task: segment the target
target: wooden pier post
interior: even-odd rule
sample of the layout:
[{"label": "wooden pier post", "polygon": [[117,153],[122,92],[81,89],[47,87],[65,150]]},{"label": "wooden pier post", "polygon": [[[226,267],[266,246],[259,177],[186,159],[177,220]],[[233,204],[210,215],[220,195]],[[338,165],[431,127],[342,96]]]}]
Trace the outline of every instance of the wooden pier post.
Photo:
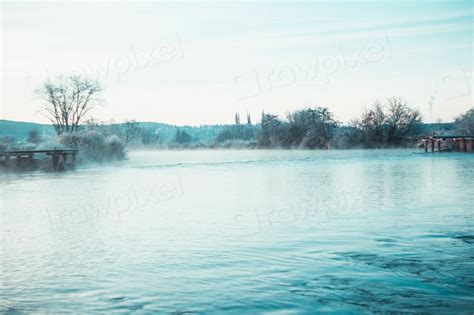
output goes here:
[{"label": "wooden pier post", "polygon": [[28,162],[30,167],[33,166],[34,163],[33,154],[29,154],[28,157]]},{"label": "wooden pier post", "polygon": [[66,162],[66,154],[59,154],[58,157],[58,170],[64,170]]},{"label": "wooden pier post", "polygon": [[426,139],[423,140],[425,154],[426,153],[428,152],[428,140]]},{"label": "wooden pier post", "polygon": [[18,154],[16,157],[17,165],[19,168],[21,165],[21,155]]},{"label": "wooden pier post", "polygon": [[435,146],[434,145],[434,141],[435,141],[433,137],[431,140],[431,152],[434,153]]},{"label": "wooden pier post", "polygon": [[57,154],[54,154],[53,152],[52,157],[52,162],[53,170],[57,170],[58,164],[58,158]]},{"label": "wooden pier post", "polygon": [[77,152],[75,151],[73,151],[72,156],[72,166],[75,167],[76,161],[76,156]]},{"label": "wooden pier post", "polygon": [[438,139],[437,141],[437,145],[438,153],[441,153],[441,139]]}]

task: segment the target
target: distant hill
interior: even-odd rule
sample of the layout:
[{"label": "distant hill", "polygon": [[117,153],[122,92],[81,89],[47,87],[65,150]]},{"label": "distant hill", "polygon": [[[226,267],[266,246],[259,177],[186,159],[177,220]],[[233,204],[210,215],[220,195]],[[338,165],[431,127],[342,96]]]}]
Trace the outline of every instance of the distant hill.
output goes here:
[{"label": "distant hill", "polygon": [[[185,131],[192,137],[193,141],[212,142],[223,129],[227,127],[227,125],[204,125],[196,127],[197,126],[179,126],[154,122],[139,122],[140,127],[152,130],[159,135],[161,141],[167,143],[172,141],[178,129]],[[44,138],[54,137],[56,133],[52,125],[27,122],[23,122],[6,120],[0,120],[0,137],[11,137],[15,140],[19,141],[27,139],[29,131],[36,130]]]},{"label": "distant hill", "polygon": [[55,131],[52,125],[47,124],[43,124],[28,122],[23,122],[6,120],[0,119],[0,137],[11,137],[17,140],[23,140],[27,138],[29,132],[35,130],[43,137],[47,138],[56,135]]}]

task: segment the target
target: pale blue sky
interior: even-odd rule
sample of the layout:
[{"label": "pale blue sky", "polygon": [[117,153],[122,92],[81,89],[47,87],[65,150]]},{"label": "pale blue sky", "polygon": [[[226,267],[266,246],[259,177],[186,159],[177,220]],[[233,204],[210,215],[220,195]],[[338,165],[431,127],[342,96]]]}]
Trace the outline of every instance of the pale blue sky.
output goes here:
[{"label": "pale blue sky", "polygon": [[[100,80],[105,88],[103,105],[93,113],[97,119],[131,119],[181,124],[230,123],[236,111],[244,115],[249,111],[257,122],[262,110],[284,115],[286,111],[309,106],[328,106],[343,123],[358,115],[364,106],[368,106],[376,99],[399,96],[421,110],[426,120],[435,119],[449,120],[472,106],[473,20],[473,6],[471,1],[415,2],[392,1],[302,2],[251,3],[243,2],[168,3],[164,2],[86,2],[82,3],[24,2],[2,1],[2,104],[1,117],[7,119],[46,122],[40,111],[41,103],[34,98],[33,91],[45,78],[63,74],[80,73]],[[432,98],[432,116],[429,109]]]}]

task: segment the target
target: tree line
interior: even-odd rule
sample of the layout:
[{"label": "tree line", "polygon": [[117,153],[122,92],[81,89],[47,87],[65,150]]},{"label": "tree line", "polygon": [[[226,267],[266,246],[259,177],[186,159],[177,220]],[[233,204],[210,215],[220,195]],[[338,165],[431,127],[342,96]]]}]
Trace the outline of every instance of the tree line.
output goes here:
[{"label": "tree line", "polygon": [[[245,122],[241,122],[240,113],[234,115],[234,124],[225,127],[217,134],[211,143],[202,143],[200,139],[195,137],[178,127],[170,144],[176,146],[204,145],[211,146],[239,146],[262,148],[297,148],[320,149],[358,147],[366,148],[403,147],[412,145],[419,141],[420,135],[426,135],[420,112],[400,98],[393,97],[383,101],[375,101],[371,107],[364,110],[359,116],[345,125],[335,119],[334,114],[329,108],[324,106],[308,107],[288,113],[282,118],[275,114],[263,112],[259,123],[253,124],[248,112]],[[102,88],[99,82],[76,76],[62,77],[55,81],[47,80],[35,93],[44,103],[44,112],[51,122],[58,136],[73,133],[94,131],[109,137],[114,136],[122,142],[124,147],[130,145],[156,146],[162,143],[159,133],[155,129],[143,127],[136,121],[128,121],[118,124],[102,124],[92,120],[84,121],[85,116],[100,103]],[[464,134],[474,134],[474,108],[455,119],[455,127]],[[31,133],[28,139],[32,142],[38,143],[38,135]]]},{"label": "tree line", "polygon": [[455,133],[459,135],[474,135],[474,108],[457,117],[452,125],[445,130],[436,130],[441,124],[429,124],[423,123],[421,113],[399,97],[391,97],[384,101],[375,101],[372,106],[363,110],[359,117],[355,118],[345,125],[335,119],[333,113],[326,107],[310,107],[290,112],[282,119],[275,114],[262,112],[260,124],[256,125],[243,125],[238,121],[220,133],[216,139],[217,142],[240,141],[247,141],[250,146],[262,148],[293,148],[316,149],[343,148],[385,148],[410,147],[419,143],[421,137],[430,134]]}]

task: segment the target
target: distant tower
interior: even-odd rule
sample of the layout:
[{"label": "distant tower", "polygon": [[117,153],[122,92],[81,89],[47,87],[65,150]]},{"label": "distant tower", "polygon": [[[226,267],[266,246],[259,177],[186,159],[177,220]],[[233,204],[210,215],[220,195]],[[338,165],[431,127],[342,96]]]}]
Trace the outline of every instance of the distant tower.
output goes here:
[{"label": "distant tower", "polygon": [[431,96],[429,102],[429,106],[430,120],[431,126],[430,130],[432,136],[433,134],[433,104],[435,100],[435,97],[433,96]]},{"label": "distant tower", "polygon": [[235,113],[235,123],[236,125],[240,125],[240,115],[237,111],[237,113]]}]

